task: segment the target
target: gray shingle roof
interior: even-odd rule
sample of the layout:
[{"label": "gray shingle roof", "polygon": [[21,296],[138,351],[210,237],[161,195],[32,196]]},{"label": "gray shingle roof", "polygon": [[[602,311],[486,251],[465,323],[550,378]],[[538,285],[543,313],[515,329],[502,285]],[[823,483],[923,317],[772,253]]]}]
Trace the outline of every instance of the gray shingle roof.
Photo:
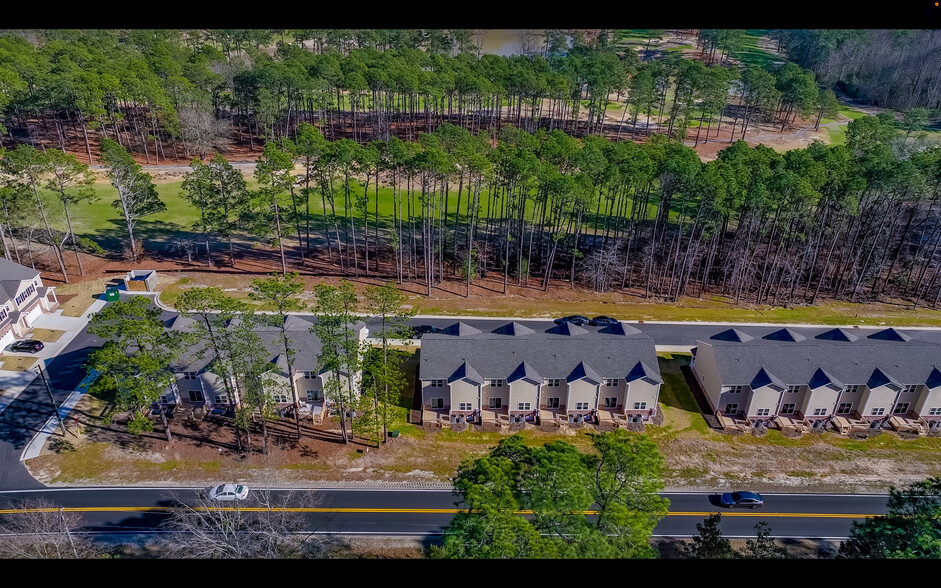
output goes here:
[{"label": "gray shingle roof", "polygon": [[461,322],[457,322],[441,330],[440,333],[451,336],[463,336],[481,334],[480,330],[465,323]]},{"label": "gray shingle roof", "polygon": [[31,280],[39,275],[39,271],[16,263],[5,258],[0,258],[0,280],[5,281],[16,281]]},{"label": "gray shingle roof", "polygon": [[599,333],[624,336],[629,335],[633,335],[641,333],[640,330],[620,322],[606,327],[599,330]]},{"label": "gray shingle roof", "polygon": [[571,382],[582,379],[586,379],[600,385],[603,379],[593,368],[583,362],[579,362],[579,363],[566,378],[567,382]]},{"label": "gray shingle roof", "polygon": [[534,330],[519,323],[514,321],[501,326],[491,331],[496,334],[501,334],[511,336],[521,336],[535,334]]},{"label": "gray shingle roof", "polygon": [[763,339],[779,341],[794,342],[798,342],[806,340],[806,337],[788,328],[783,328],[766,335],[762,337]]},{"label": "gray shingle roof", "polygon": [[[317,357],[321,352],[322,346],[318,337],[309,330],[313,323],[295,315],[289,315],[286,321],[291,348],[295,351],[292,360],[294,368],[301,371],[318,371]],[[280,337],[280,328],[276,326],[266,326],[256,330],[270,362],[275,363],[278,368],[286,372],[286,359],[281,357],[284,353],[284,347]],[[210,347],[201,359],[196,357],[198,349],[204,346],[197,344],[190,347],[173,366],[174,371],[201,371],[214,359],[214,353]],[[172,321],[168,328],[189,328],[193,321],[184,317],[180,317]],[[361,320],[352,325],[352,331],[355,333],[365,325]],[[240,320],[236,317],[228,326],[231,328]],[[277,364],[280,358],[281,363]]]},{"label": "gray shingle roof", "polygon": [[507,379],[510,383],[522,379],[527,379],[538,384],[541,384],[543,379],[541,375],[528,363],[524,361],[513,371]]},{"label": "gray shingle roof", "polygon": [[448,378],[448,383],[460,380],[466,380],[476,385],[479,385],[483,383],[483,379],[477,371],[471,366],[467,362],[463,362]]},{"label": "gray shingle roof", "polygon": [[[643,362],[652,379],[659,381],[658,365],[653,340],[643,333],[620,335],[591,332],[574,325],[559,330],[560,325],[550,329],[523,336],[510,336],[487,332],[457,336],[442,334],[427,334],[422,337],[419,378],[423,380],[449,378],[464,361],[474,367],[482,377],[508,379],[525,363],[524,371],[541,379],[568,379],[580,364],[584,363],[580,370],[600,382],[601,378],[623,378],[639,362]],[[576,337],[562,333],[577,330],[585,333]]]},{"label": "gray shingle roof", "polygon": [[627,375],[625,379],[629,382],[642,378],[647,379],[659,384],[664,383],[658,371],[653,369],[642,361],[638,361]]},{"label": "gray shingle roof", "polygon": [[749,385],[762,367],[788,385],[813,384],[814,387],[832,382],[840,386],[867,384],[877,369],[883,374],[872,381],[896,381],[905,385],[924,384],[937,366],[941,365],[941,345],[918,339],[903,341],[875,338],[861,338],[842,329],[829,329],[812,338],[799,341],[786,341],[770,339],[764,337],[741,343],[718,340],[699,341],[713,347],[722,385]]},{"label": "gray shingle roof", "polygon": [[751,389],[756,389],[765,386],[771,385],[781,389],[787,388],[787,384],[779,378],[771,373],[762,366],[750,383]]},{"label": "gray shingle roof", "polygon": [[586,335],[589,331],[574,324],[566,321],[561,323],[550,329],[546,333],[568,336]]},{"label": "gray shingle roof", "polygon": [[711,336],[710,339],[720,341],[745,342],[752,340],[753,337],[737,329],[731,328]]}]

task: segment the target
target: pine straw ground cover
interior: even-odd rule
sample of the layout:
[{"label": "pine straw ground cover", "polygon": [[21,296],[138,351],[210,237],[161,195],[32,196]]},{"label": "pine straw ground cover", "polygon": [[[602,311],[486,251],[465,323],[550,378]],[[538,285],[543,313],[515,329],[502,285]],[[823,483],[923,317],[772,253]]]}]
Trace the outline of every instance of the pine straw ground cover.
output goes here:
[{"label": "pine straw ground cover", "polygon": [[[295,444],[292,421],[271,424],[272,442],[268,457],[258,452],[236,454],[231,427],[213,417],[203,421],[171,420],[174,441],[167,443],[158,422],[155,432],[136,437],[126,432],[121,422],[105,427],[100,418],[105,403],[86,395],[68,421],[69,437],[53,436],[40,457],[25,462],[33,475],[48,485],[192,484],[202,485],[235,480],[251,485],[312,486],[331,481],[446,482],[462,460],[482,456],[504,436],[499,433],[443,430],[431,431],[403,423],[394,425],[402,434],[381,448],[340,442],[338,425],[329,421],[315,427],[304,423],[305,436]],[[708,490],[743,486],[759,491],[790,489],[800,491],[881,492],[889,487],[941,474],[941,438],[900,439],[893,431],[865,440],[853,440],[830,432],[789,439],[772,430],[764,437],[723,435],[708,428],[679,370],[690,362],[687,354],[659,358],[665,382],[660,397],[665,419],[662,426],[647,426],[647,433],[657,442],[666,458],[668,488]],[[523,434],[530,445],[562,440],[572,442],[583,450],[589,450],[588,428],[560,432],[528,429]],[[251,440],[257,451],[262,439],[256,433]]]}]

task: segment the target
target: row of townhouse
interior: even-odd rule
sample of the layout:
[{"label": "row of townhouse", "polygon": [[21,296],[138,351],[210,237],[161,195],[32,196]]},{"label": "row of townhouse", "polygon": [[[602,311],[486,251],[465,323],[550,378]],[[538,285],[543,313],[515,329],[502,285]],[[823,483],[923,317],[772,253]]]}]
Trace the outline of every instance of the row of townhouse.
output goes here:
[{"label": "row of townhouse", "polygon": [[16,340],[24,337],[33,327],[34,322],[41,314],[54,312],[59,306],[53,287],[44,286],[39,271],[0,257],[0,352]]},{"label": "row of townhouse", "polygon": [[806,337],[790,329],[782,328],[755,338],[736,329],[728,329],[697,343],[691,369],[716,415],[757,425],[782,418],[804,423],[813,428],[835,425],[881,426],[891,419],[893,426],[909,424],[921,431],[941,427],[941,345],[916,339],[889,327],[863,337],[839,328],[826,330],[812,337]]},{"label": "row of townhouse", "polygon": [[[357,391],[361,380],[361,371],[351,375],[343,373],[338,374],[318,369],[318,357],[322,348],[319,338],[310,330],[314,323],[299,316],[289,315],[285,320],[285,328],[293,350],[292,363],[293,371],[289,371],[279,327],[275,326],[259,327],[256,331],[263,344],[270,368],[261,378],[272,381],[273,398],[282,413],[293,408],[292,390],[297,390],[301,415],[312,415],[317,420],[321,420],[326,405],[323,391],[328,380],[337,378]],[[206,412],[217,410],[226,411],[236,406],[238,399],[229,396],[223,376],[214,371],[216,359],[210,350],[200,357],[195,347],[188,350],[171,367],[175,377],[160,401],[162,406],[199,408]],[[168,328],[176,330],[189,330],[194,320],[179,315],[167,321]],[[351,335],[361,343],[369,334],[364,322],[352,324]],[[239,319],[235,318],[226,328],[234,328]],[[229,389],[236,389],[231,381]]]},{"label": "row of townhouse", "polygon": [[459,321],[439,333],[422,337],[419,374],[424,422],[529,422],[540,424],[549,421],[560,423],[566,422],[645,421],[656,415],[661,380],[653,340],[636,329],[622,323],[598,330],[563,323],[547,330],[537,331],[513,321],[491,331],[483,331]]}]

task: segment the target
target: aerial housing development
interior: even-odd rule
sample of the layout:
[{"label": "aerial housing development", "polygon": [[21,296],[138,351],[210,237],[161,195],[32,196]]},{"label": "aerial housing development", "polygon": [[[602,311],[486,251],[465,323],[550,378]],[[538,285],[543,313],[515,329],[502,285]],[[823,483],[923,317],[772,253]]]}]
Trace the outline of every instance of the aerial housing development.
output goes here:
[{"label": "aerial housing development", "polygon": [[913,29],[524,29],[202,28],[36,29],[33,22],[0,27],[0,558],[130,559],[135,558],[271,559],[652,559],[941,558],[941,33],[924,16],[941,12],[928,1]]},{"label": "aerial housing development", "polygon": [[915,339],[890,327],[864,336],[837,327],[808,338],[786,327],[761,336],[752,336],[732,328],[697,343],[691,367],[711,407],[723,423],[759,426],[802,427],[819,430],[831,424],[844,434],[859,428],[876,428],[889,425],[898,430],[915,430],[921,433],[936,429],[941,423],[941,349],[937,343]]},{"label": "aerial housing development", "polygon": [[566,322],[545,330],[537,331],[514,321],[485,332],[458,321],[439,333],[423,336],[420,370],[423,422],[439,423],[505,424],[530,422],[535,424],[556,426],[581,423],[612,424],[649,421],[657,415],[657,403],[661,381],[653,339],[623,322],[600,329],[588,329]]}]

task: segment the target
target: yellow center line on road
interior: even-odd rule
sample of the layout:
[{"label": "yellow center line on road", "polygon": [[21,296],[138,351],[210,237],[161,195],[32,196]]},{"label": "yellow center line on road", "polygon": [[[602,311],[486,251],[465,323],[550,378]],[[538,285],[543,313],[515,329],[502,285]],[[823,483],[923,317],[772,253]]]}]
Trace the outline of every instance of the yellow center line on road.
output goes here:
[{"label": "yellow center line on road", "polygon": [[[385,508],[324,508],[302,507],[278,507],[274,508],[258,507],[193,507],[192,510],[201,510],[260,512],[269,511],[278,512],[371,514],[455,514],[467,511],[462,509],[407,509]],[[79,507],[20,509],[0,509],[0,514],[13,514],[47,512],[118,512],[165,512],[175,510],[182,507],[152,506],[142,507]],[[879,515],[871,514],[826,513],[783,513],[761,512],[730,512],[721,514],[725,517],[797,518],[848,518],[853,519],[870,518]],[[708,517],[717,511],[683,512],[668,512],[666,516]],[[534,514],[531,510],[517,511],[517,514]],[[599,511],[582,511],[586,515],[596,515]]]}]

